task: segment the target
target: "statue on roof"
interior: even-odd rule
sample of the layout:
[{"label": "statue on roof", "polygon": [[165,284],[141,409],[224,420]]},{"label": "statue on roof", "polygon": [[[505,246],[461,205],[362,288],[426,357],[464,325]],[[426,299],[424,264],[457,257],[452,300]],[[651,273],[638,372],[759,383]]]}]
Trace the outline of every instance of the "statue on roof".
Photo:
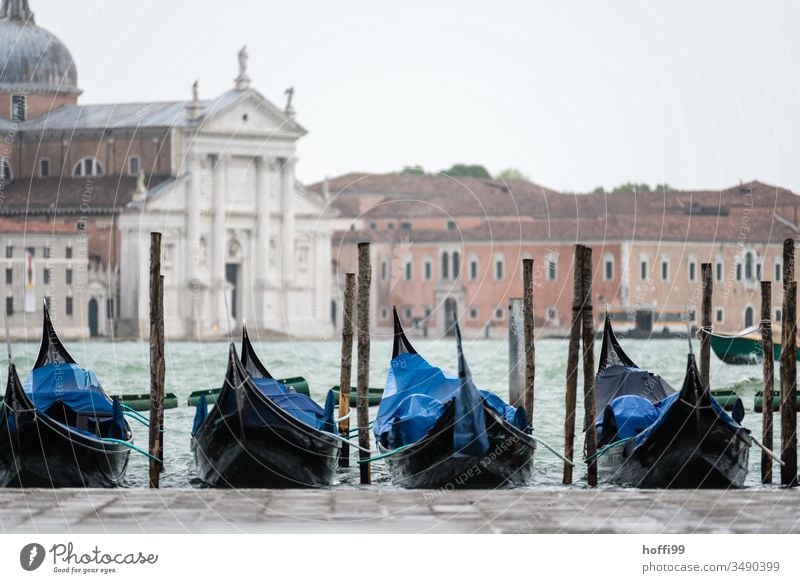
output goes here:
[{"label": "statue on roof", "polygon": [[250,79],[247,73],[247,64],[249,57],[247,50],[247,46],[245,44],[238,53],[238,61],[239,73],[235,81],[237,90],[245,90],[249,88],[250,83]]},{"label": "statue on roof", "polygon": [[287,99],[284,111],[287,115],[292,116],[295,112],[292,103],[294,91],[294,87],[288,87],[284,93],[286,95]]}]

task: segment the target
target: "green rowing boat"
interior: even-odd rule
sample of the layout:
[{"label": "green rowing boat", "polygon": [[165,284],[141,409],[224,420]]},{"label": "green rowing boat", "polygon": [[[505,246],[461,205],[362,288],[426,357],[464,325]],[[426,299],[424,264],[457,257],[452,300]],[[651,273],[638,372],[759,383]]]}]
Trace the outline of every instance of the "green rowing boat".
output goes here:
[{"label": "green rowing boat", "polygon": [[[212,405],[216,400],[220,391],[219,387],[214,389],[198,390],[191,393],[188,399],[188,407],[197,406],[201,396],[204,395],[208,405]],[[301,377],[293,377],[284,379],[278,379],[278,382],[294,389],[298,393],[304,394],[310,396],[309,385],[305,378]]]},{"label": "green rowing boat", "polygon": [[[764,400],[763,391],[759,391],[755,393],[754,406],[754,410],[757,412],[763,412],[763,408]],[[780,394],[780,389],[777,382],[775,383],[773,401],[773,411],[776,412],[780,411],[780,403],[781,399]],[[796,407],[800,409],[800,393],[796,398]]]},{"label": "green rowing boat", "polygon": [[[150,393],[139,393],[137,394],[126,394],[118,395],[120,402],[128,407],[137,411],[146,411],[150,409]],[[178,407],[178,399],[176,395],[170,392],[165,394],[164,403],[164,409],[170,409]]]},{"label": "green rowing boat", "polygon": [[[375,406],[379,405],[383,395],[384,387],[368,387],[368,400],[369,406]],[[350,405],[354,407],[357,406],[356,395],[356,388],[351,386],[349,398]],[[340,396],[340,387],[337,385],[331,388],[335,396],[335,402],[338,404]]]},{"label": "green rowing boat", "polygon": [[[710,334],[712,350],[724,363],[737,365],[742,364],[755,364],[762,361],[763,355],[761,336],[758,328],[754,327],[743,331],[737,334],[727,334],[716,332]],[[773,357],[776,362],[780,359],[781,349],[780,343],[773,342]],[[800,347],[797,351],[797,359],[800,360]]]}]

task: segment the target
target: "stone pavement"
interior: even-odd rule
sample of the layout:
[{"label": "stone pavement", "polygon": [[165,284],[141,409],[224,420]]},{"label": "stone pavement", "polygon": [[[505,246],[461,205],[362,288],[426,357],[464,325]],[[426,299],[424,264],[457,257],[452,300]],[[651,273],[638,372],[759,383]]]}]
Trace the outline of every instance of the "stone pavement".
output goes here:
[{"label": "stone pavement", "polygon": [[344,533],[563,533],[800,533],[800,490],[752,489],[733,491],[670,491],[573,488],[445,491],[420,491],[373,487],[318,490],[190,490],[186,489],[36,490],[0,489],[0,533],[90,533],[109,532],[132,533],[253,533],[257,532]]}]

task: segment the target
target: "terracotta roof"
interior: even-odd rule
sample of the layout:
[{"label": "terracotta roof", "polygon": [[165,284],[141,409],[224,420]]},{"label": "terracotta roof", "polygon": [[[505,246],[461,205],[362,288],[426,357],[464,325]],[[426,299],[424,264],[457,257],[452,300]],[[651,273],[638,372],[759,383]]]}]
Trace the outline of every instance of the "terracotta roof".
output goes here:
[{"label": "terracotta roof", "polygon": [[[103,176],[76,178],[57,177],[21,179],[15,180],[5,186],[0,203],[0,215],[41,214],[110,214],[120,212],[129,203],[136,188],[137,177],[124,175],[108,175]],[[154,187],[170,177],[166,176],[151,176],[147,185]]]},{"label": "terracotta roof", "polygon": [[46,234],[76,234],[76,230],[75,226],[68,225],[48,221],[34,220],[30,220],[26,221],[22,220],[5,218],[0,217],[0,232],[5,233],[23,233]]}]

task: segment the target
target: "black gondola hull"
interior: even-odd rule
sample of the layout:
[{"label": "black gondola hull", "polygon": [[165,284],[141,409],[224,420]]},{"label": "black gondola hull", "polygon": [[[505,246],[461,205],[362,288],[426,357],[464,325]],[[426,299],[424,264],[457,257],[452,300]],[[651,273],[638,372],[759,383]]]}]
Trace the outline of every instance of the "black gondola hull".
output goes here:
[{"label": "black gondola hull", "polygon": [[62,487],[110,488],[122,485],[127,468],[130,452],[128,447],[118,444],[105,442],[85,436],[42,416],[29,413],[19,413],[16,420],[16,430],[12,433],[4,416],[0,433],[0,486],[57,488]]},{"label": "black gondola hull", "polygon": [[453,407],[451,404],[428,435],[413,446],[386,458],[387,466],[393,483],[402,487],[428,489],[494,488],[500,486],[523,486],[530,482],[534,449],[530,438],[520,437],[519,430],[515,431],[491,409],[485,406],[487,434],[489,438],[489,448],[486,454],[480,457],[455,457],[453,450]]},{"label": "black gondola hull", "polygon": [[288,488],[323,487],[334,485],[340,446],[337,440],[313,436],[310,428],[304,427],[299,429],[288,424],[273,424],[246,428],[243,438],[234,418],[220,420],[215,426],[206,428],[192,439],[192,446],[198,479],[210,487],[243,487]]},{"label": "black gondola hull", "polygon": [[614,448],[600,458],[600,468],[605,479],[617,485],[648,488],[742,488],[748,472],[749,449],[751,440],[746,430],[732,427],[720,421],[715,412],[709,409],[701,410],[699,414],[695,409],[676,403],[670,417],[637,448],[619,446]]}]

